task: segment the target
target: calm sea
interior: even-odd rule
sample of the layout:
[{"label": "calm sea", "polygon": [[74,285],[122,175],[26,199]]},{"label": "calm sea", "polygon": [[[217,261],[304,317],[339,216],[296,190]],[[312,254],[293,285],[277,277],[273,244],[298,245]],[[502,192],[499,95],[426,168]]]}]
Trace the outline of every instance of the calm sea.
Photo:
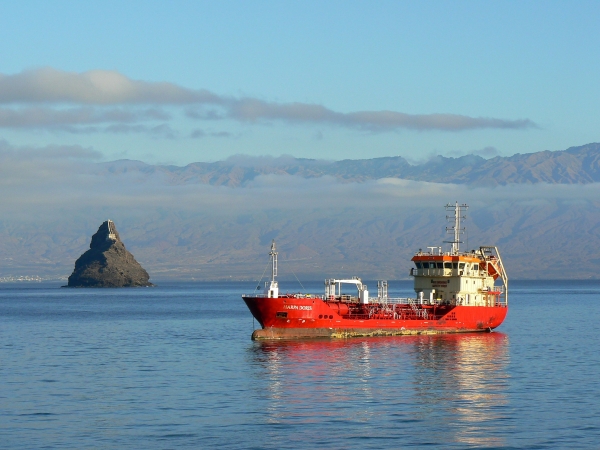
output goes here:
[{"label": "calm sea", "polygon": [[[60,289],[57,285],[27,284],[0,284],[0,449],[74,449],[287,448],[377,449],[382,448],[600,448],[600,282],[511,282],[509,317],[495,333],[485,334],[259,343],[250,341],[254,321],[239,296],[255,287],[250,283],[164,284],[157,288],[84,290]],[[390,294],[405,295],[411,292],[410,282],[390,282]],[[309,291],[321,292],[323,283],[314,283]]]}]

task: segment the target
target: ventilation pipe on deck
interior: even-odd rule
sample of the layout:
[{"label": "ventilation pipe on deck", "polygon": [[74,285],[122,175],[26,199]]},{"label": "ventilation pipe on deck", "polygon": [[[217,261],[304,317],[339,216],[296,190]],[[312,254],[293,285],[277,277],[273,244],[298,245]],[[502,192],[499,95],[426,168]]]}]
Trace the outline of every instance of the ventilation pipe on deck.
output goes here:
[{"label": "ventilation pipe on deck", "polygon": [[359,288],[359,299],[361,304],[368,304],[369,302],[369,295],[367,287],[367,285],[361,285]]}]

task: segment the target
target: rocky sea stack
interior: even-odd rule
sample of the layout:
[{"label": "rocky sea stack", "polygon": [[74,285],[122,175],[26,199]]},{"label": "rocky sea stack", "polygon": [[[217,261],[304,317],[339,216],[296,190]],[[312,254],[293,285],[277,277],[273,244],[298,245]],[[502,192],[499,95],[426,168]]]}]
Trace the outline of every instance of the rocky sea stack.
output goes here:
[{"label": "rocky sea stack", "polygon": [[89,250],[79,257],[75,263],[74,271],[68,279],[68,287],[137,287],[154,286],[149,281],[149,275],[135,259],[121,241],[114,224],[111,220],[106,220],[92,237]]}]

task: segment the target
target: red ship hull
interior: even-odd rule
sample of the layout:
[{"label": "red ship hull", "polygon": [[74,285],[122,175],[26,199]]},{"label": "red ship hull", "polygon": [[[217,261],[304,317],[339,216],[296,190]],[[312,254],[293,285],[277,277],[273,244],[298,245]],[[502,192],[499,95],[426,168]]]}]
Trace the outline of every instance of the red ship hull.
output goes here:
[{"label": "red ship hull", "polygon": [[275,298],[248,295],[243,298],[250,311],[263,328],[253,332],[252,339],[282,339],[328,337],[374,336],[421,334],[456,333],[480,331],[490,331],[500,325],[505,319],[508,309],[503,303],[492,306],[435,305],[395,304],[391,305],[377,304],[361,304],[338,301],[328,301],[321,298],[286,295]]}]

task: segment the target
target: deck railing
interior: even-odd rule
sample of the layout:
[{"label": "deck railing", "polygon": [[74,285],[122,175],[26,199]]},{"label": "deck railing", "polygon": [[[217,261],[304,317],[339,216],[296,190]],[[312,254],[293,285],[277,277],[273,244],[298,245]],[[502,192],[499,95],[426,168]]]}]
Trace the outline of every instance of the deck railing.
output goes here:
[{"label": "deck railing", "polygon": [[[305,299],[318,299],[328,301],[340,301],[350,303],[359,303],[359,298],[356,296],[347,295],[337,296],[329,296],[312,294],[294,293],[282,293],[278,297]],[[387,304],[391,305],[396,304],[408,304],[411,299],[407,298],[399,298],[385,297],[387,298],[369,297],[369,303]],[[256,298],[261,298],[267,296],[263,293],[253,293],[251,294],[242,294],[243,297]]]},{"label": "deck railing", "polygon": [[[384,298],[371,297],[368,304],[378,304],[393,310],[397,305],[404,307],[409,306],[414,310],[421,310],[419,300],[415,298],[394,298],[390,297]],[[358,297],[349,296],[343,295],[344,296],[328,297],[324,295],[305,294],[297,293],[295,294],[280,294],[280,298],[315,299],[334,302],[359,303]],[[262,293],[243,294],[242,297],[257,298],[264,298],[266,294]],[[499,297],[495,304],[489,306],[508,306],[504,297]],[[504,286],[494,286],[493,292],[497,292],[504,293]],[[428,299],[424,299],[423,304],[426,305],[441,304],[439,300],[434,299],[434,304],[430,303]],[[489,291],[483,291],[484,294]]]},{"label": "deck railing", "polygon": [[490,288],[484,288],[480,291],[484,294],[491,293],[498,293],[503,294],[505,293],[505,289],[504,286],[500,285],[501,286],[494,286]]}]

